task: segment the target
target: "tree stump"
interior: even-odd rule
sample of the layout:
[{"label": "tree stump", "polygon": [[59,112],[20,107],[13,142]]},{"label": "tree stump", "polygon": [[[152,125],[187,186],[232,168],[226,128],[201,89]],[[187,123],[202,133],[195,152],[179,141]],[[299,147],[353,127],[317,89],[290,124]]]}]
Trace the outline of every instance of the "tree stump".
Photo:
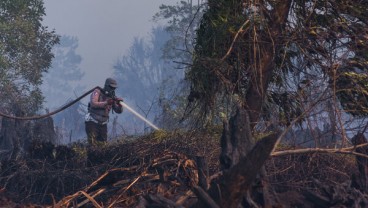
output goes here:
[{"label": "tree stump", "polygon": [[53,119],[50,117],[43,119],[34,121],[26,120],[18,120],[6,118],[2,118],[1,124],[0,137],[0,143],[2,150],[3,154],[0,155],[0,159],[1,158],[9,157],[14,159],[20,157],[24,156],[24,155],[31,145],[32,141],[36,140],[40,142],[50,142],[54,144],[56,141],[56,134],[54,128]]},{"label": "tree stump", "polygon": [[52,118],[50,117],[34,121],[34,125],[32,130],[33,132],[33,138],[34,140],[38,140],[42,142],[50,142],[54,144],[56,143],[56,138],[57,136],[54,127],[54,123]]},{"label": "tree stump", "polygon": [[3,118],[2,121],[2,127],[0,131],[0,143],[3,150],[4,151],[8,153],[4,155],[2,155],[2,159],[4,157],[10,156],[9,157],[14,159],[20,157],[24,154],[26,149],[29,147],[31,139],[31,126],[30,121],[17,120],[5,118]]}]

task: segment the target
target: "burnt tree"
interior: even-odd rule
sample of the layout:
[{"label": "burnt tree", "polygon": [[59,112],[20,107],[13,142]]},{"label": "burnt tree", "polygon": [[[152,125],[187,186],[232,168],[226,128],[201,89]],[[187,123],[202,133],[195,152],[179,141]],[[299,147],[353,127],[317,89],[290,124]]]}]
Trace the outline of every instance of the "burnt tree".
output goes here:
[{"label": "burnt tree", "polygon": [[[0,158],[7,158],[15,159],[24,156],[28,152],[32,145],[32,142],[45,143],[56,143],[56,133],[55,133],[53,120],[51,117],[38,120],[22,120],[6,118],[5,117],[1,119],[0,141],[1,149]],[[20,112],[17,117],[21,117],[25,115]]]},{"label": "burnt tree", "polygon": [[[239,108],[237,114],[229,122],[229,126],[225,126],[222,138],[221,164],[224,172],[229,172],[228,176],[233,176],[232,172],[252,152],[256,146],[253,142],[256,134],[261,133],[266,135],[271,132],[263,132],[270,124],[282,129],[295,126],[314,116],[311,109],[316,109],[328,100],[334,103],[333,109],[337,112],[344,112],[353,116],[366,116],[368,111],[367,74],[368,67],[367,58],[368,45],[364,44],[368,39],[367,4],[363,1],[337,1],[333,0],[301,1],[243,1],[209,0],[198,30],[192,65],[186,73],[186,77],[191,83],[191,91],[188,100],[195,100],[193,106],[200,106],[198,114],[203,116],[205,124],[218,121],[212,117],[220,112],[226,115],[232,110]],[[225,184],[222,188],[230,191],[228,200],[239,202],[236,192],[243,193],[243,189],[227,189]],[[233,177],[234,183],[242,184],[239,178]],[[348,144],[344,140],[341,145]],[[236,108],[234,103],[240,103]],[[218,204],[225,205],[220,200]]]},{"label": "burnt tree", "polygon": [[[355,177],[353,181],[353,186],[364,192],[368,191],[368,159],[358,156],[356,156],[356,161],[358,168],[358,173]],[[363,133],[359,133],[353,137],[352,140],[353,145],[357,146],[358,145],[364,144],[368,143]],[[368,149],[367,145],[362,147],[358,147],[356,148],[356,152],[368,155]]]}]

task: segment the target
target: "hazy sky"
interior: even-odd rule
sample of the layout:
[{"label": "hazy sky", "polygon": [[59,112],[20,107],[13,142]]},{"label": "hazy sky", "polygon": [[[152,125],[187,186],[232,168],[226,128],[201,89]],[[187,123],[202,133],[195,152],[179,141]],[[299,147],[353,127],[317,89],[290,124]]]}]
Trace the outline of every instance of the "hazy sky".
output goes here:
[{"label": "hazy sky", "polygon": [[154,14],[158,11],[161,4],[166,4],[171,5],[175,4],[176,0],[61,0],[44,0],[44,5],[46,9],[46,15],[44,18],[43,25],[55,30],[57,34],[75,36],[79,39],[79,45],[77,52],[82,58],[81,69],[86,73],[81,82],[88,90],[98,85],[102,86],[106,78],[112,74],[112,68],[114,64],[119,57],[127,52],[127,50],[131,45],[135,36],[147,36],[154,24],[151,19]]}]

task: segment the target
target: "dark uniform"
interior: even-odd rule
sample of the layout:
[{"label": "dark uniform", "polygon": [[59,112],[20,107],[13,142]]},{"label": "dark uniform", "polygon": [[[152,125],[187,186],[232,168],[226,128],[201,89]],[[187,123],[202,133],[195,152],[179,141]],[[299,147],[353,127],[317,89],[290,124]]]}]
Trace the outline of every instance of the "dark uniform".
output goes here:
[{"label": "dark uniform", "polygon": [[92,92],[89,105],[88,106],[88,112],[85,118],[85,128],[87,135],[89,144],[93,144],[94,145],[107,142],[107,124],[109,120],[109,114],[111,110],[119,114],[123,113],[123,108],[121,104],[120,105],[121,98],[111,99],[115,97],[115,91],[117,84],[115,80],[111,78],[107,78],[104,85],[103,92],[99,89],[96,89]]}]

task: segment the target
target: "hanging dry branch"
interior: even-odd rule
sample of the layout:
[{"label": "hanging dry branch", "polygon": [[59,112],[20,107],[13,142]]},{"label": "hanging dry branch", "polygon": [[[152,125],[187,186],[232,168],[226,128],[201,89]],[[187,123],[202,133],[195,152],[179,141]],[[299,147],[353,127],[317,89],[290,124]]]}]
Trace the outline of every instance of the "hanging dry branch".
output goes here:
[{"label": "hanging dry branch", "polygon": [[[310,148],[291,150],[277,151],[272,153],[271,156],[279,156],[293,154],[315,153],[334,153],[345,154],[349,154],[366,158],[368,158],[368,155],[360,153],[353,151],[354,149],[358,147],[358,146],[354,147],[351,147],[338,149],[334,148],[333,149],[319,148]],[[368,145],[366,144],[362,145],[359,145],[359,147],[363,147]]]}]

